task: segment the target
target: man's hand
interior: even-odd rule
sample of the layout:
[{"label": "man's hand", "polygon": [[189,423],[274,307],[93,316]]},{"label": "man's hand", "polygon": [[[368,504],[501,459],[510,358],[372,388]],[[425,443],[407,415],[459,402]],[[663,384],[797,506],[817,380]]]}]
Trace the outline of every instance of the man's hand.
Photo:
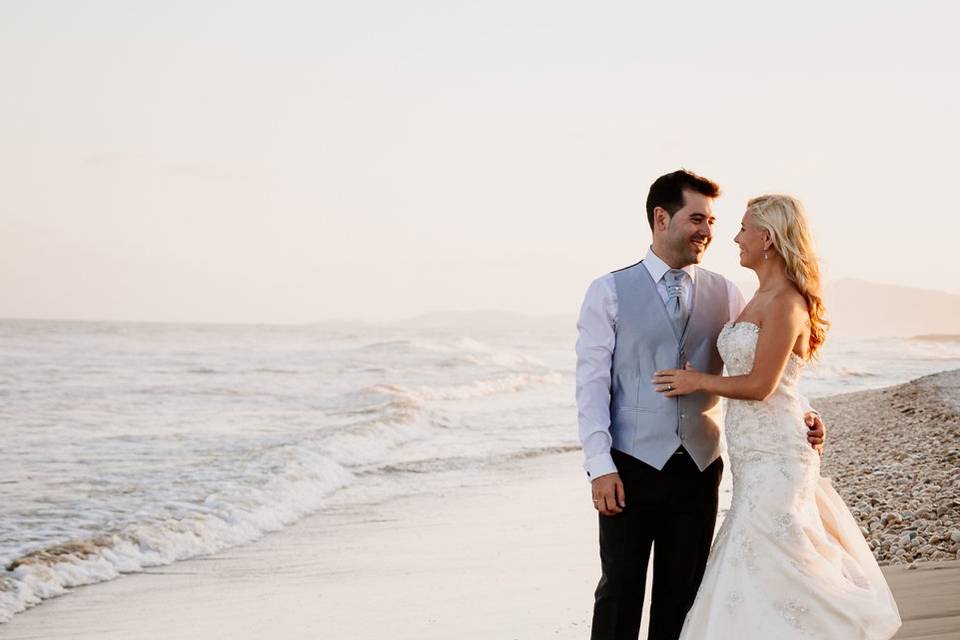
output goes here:
[{"label": "man's hand", "polygon": [[594,506],[602,515],[611,516],[618,514],[626,507],[624,488],[618,473],[611,473],[599,477],[592,480],[591,485]]},{"label": "man's hand", "polygon": [[815,412],[809,412],[804,415],[804,419],[808,429],[807,438],[813,448],[822,456],[826,428],[820,416]]}]

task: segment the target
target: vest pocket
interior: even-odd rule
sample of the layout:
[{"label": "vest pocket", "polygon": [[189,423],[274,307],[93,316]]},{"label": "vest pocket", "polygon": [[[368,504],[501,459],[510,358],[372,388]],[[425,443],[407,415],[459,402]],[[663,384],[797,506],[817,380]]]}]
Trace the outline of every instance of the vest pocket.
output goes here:
[{"label": "vest pocket", "polygon": [[651,409],[641,407],[621,406],[617,410],[611,422],[614,426],[633,429],[640,426],[640,421],[642,416],[649,415],[657,412]]}]

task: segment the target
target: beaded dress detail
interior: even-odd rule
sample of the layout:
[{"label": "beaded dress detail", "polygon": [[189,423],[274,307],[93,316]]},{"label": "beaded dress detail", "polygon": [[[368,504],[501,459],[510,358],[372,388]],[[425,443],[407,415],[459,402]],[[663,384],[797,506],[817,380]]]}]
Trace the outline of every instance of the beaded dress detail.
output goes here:
[{"label": "beaded dress detail", "polygon": [[[801,358],[792,353],[775,392],[765,401],[728,400],[724,427],[733,482],[732,504],[716,536],[702,582],[681,634],[681,640],[761,639],[888,640],[902,624],[896,603],[857,523],[827,478],[820,477],[820,459],[807,440],[797,386],[805,365]],[[729,375],[746,375],[752,370],[760,328],[753,323],[728,323],[719,334],[718,347]]]}]

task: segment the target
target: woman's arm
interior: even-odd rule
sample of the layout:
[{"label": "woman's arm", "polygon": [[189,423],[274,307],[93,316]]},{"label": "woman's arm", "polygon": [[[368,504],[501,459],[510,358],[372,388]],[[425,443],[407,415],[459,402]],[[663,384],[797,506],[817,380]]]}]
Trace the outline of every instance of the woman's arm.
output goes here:
[{"label": "woman's arm", "polygon": [[707,374],[691,369],[658,371],[652,381],[657,391],[668,397],[684,395],[696,392],[705,392],[729,398],[747,400],[766,400],[776,388],[786,366],[796,340],[803,330],[803,324],[808,317],[804,305],[796,304],[794,300],[773,300],[763,320],[763,329],[759,334],[754,363],[750,374],[735,376],[724,376]]}]

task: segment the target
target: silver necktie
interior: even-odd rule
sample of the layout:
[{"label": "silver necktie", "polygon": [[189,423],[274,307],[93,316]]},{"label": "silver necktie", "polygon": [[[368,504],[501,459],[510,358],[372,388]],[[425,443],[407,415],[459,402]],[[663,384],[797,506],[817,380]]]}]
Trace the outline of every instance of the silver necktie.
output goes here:
[{"label": "silver necktie", "polygon": [[688,311],[684,302],[683,289],[683,281],[684,271],[676,269],[671,269],[665,273],[664,278],[668,295],[666,305],[667,312],[674,326],[675,332],[678,339],[682,334],[687,321]]}]

